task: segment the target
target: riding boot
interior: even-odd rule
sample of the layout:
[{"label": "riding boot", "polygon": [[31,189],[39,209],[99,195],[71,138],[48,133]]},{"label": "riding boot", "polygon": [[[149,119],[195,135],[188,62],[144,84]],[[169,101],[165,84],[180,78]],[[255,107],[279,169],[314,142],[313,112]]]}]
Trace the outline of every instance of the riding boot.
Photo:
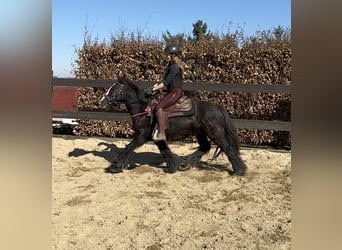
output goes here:
[{"label": "riding boot", "polygon": [[163,109],[158,109],[156,112],[157,119],[158,123],[158,132],[156,133],[154,133],[153,140],[160,141],[160,140],[164,140],[165,142],[166,138],[165,129],[167,128],[168,122],[168,117],[167,113],[162,110]]}]

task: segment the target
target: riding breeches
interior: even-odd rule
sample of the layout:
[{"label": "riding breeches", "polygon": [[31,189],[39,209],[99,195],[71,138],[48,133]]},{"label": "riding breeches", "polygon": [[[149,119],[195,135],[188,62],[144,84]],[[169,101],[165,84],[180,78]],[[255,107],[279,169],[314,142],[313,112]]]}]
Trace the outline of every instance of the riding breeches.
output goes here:
[{"label": "riding breeches", "polygon": [[177,100],[183,96],[183,92],[181,88],[172,88],[159,102],[156,106],[156,110],[163,109],[165,109],[169,107],[177,102]]}]

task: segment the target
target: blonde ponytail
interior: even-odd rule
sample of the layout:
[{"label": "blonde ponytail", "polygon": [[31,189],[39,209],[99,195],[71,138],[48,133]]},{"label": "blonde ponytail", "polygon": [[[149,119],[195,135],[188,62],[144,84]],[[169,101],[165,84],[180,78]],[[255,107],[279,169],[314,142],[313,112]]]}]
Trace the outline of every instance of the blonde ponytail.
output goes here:
[{"label": "blonde ponytail", "polygon": [[174,54],[172,55],[171,56],[171,62],[176,65],[180,67],[183,72],[183,63],[180,57]]}]

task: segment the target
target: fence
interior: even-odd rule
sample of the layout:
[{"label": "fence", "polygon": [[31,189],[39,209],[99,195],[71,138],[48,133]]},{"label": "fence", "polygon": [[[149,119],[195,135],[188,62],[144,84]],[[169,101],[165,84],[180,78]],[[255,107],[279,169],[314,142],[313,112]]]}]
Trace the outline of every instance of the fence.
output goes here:
[{"label": "fence", "polygon": [[[253,93],[272,93],[277,94],[282,93],[291,94],[291,85],[281,85],[251,84],[221,83],[217,84],[213,83],[206,83],[199,82],[195,83],[183,83],[183,89],[190,91],[192,90],[236,92]],[[131,121],[131,116],[127,113],[99,112],[73,111],[62,111],[52,110],[52,118],[69,118],[73,119],[96,120],[125,121]],[[232,122],[235,128],[256,129],[264,130],[287,131],[291,131],[291,122],[283,121],[250,120],[246,119],[232,119]],[[52,83],[54,87],[89,87],[108,88],[113,84],[113,80],[91,80],[68,78],[53,78]],[[140,81],[132,81],[143,88],[149,87],[156,82]]]}]

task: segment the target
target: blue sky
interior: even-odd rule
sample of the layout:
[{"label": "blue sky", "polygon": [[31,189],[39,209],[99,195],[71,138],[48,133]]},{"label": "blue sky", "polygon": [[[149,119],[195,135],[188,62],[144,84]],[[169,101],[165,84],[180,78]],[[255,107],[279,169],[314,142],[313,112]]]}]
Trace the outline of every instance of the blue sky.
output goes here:
[{"label": "blue sky", "polygon": [[193,0],[175,0],[171,1],[149,0],[142,1],[138,0],[117,1],[113,0],[52,0],[52,66],[55,77],[72,77],[72,62],[77,59],[74,50],[82,46],[86,26],[93,38],[97,37],[101,42],[104,38],[108,42],[112,34],[117,34],[123,30],[126,34],[139,32],[149,37],[161,38],[163,32],[167,30],[173,35],[180,33],[192,35],[192,24],[200,20],[206,23],[210,32],[227,33],[228,29],[232,32],[240,28],[244,30],[245,34],[252,35],[257,31],[273,29],[279,25],[285,28],[291,28],[291,0],[214,0],[201,2]]}]

